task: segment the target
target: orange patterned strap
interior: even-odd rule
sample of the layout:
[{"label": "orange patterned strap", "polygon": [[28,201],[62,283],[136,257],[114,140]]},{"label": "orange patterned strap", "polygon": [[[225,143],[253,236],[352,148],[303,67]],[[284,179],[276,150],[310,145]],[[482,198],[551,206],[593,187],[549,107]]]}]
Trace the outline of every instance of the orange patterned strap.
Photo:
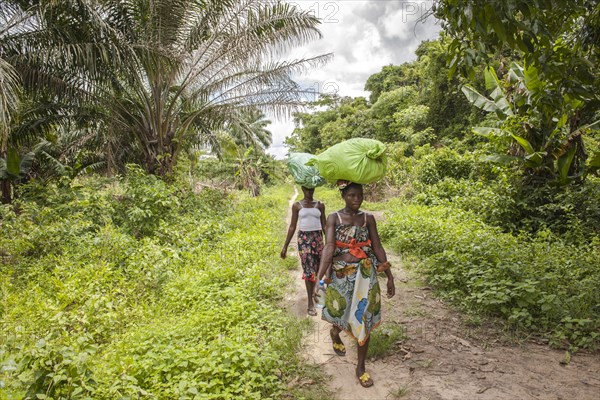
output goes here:
[{"label": "orange patterned strap", "polygon": [[362,249],[361,247],[366,246],[371,246],[371,242],[370,239],[364,242],[356,242],[356,239],[352,238],[349,244],[341,241],[336,241],[336,246],[340,248],[349,248],[349,253],[358,258],[363,259],[368,257],[366,253]]}]

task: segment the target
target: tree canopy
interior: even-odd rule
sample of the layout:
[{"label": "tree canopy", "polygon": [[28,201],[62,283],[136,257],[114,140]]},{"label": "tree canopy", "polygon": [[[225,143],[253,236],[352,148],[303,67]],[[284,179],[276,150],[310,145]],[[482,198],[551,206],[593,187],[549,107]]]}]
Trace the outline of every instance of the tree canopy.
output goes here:
[{"label": "tree canopy", "polygon": [[[600,97],[597,89],[600,85],[599,53],[600,11],[597,1],[581,0],[552,0],[487,2],[475,0],[441,0],[436,3],[435,15],[444,21],[444,30],[452,38],[448,56],[450,75],[457,71],[470,78],[475,77],[475,67],[483,65],[493,66],[502,78],[508,97],[513,99],[515,108],[511,108],[511,114],[501,114],[504,128],[511,126],[508,137],[529,154],[535,154],[536,162],[523,164],[533,177],[533,181],[543,184],[550,181],[564,183],[583,177],[587,156],[583,137],[589,130],[598,128]],[[496,72],[489,71],[485,82],[495,102],[508,100],[501,94],[503,89],[495,77]],[[465,92],[476,106],[485,109],[482,97],[471,89]],[[588,167],[595,167],[598,156],[594,154]],[[510,68],[511,61],[521,63],[523,68]],[[491,65],[494,59],[498,60],[498,65]]]},{"label": "tree canopy", "polygon": [[287,114],[301,106],[303,89],[292,79],[292,74],[326,62],[330,55],[287,60],[282,57],[291,48],[320,37],[318,17],[282,1],[182,0],[147,0],[128,2],[116,0],[20,1],[7,0],[0,5],[0,81],[2,92],[0,100],[0,173],[5,200],[9,200],[11,184],[30,176],[16,173],[18,161],[42,142],[46,145],[37,148],[45,154],[37,157],[33,167],[49,162],[52,168],[36,168],[38,175],[42,170],[75,171],[94,165],[113,172],[123,171],[128,161],[143,165],[146,171],[160,175],[169,175],[181,151],[191,146],[210,145],[217,152],[219,148],[217,131],[227,126],[237,126],[245,131],[246,141],[268,145],[268,135],[263,130],[251,128],[246,121],[249,113],[270,111],[275,115]]}]

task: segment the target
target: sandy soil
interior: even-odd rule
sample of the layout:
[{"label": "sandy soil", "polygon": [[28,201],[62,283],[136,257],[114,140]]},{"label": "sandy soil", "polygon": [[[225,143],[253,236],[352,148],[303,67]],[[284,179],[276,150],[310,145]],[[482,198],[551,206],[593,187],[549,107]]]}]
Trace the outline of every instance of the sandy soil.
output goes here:
[{"label": "sandy soil", "polygon": [[[508,340],[508,335],[490,328],[469,328],[462,315],[432,296],[432,292],[418,280],[415,275],[404,269],[401,257],[388,250],[388,257],[394,266],[396,297],[383,300],[383,324],[379,329],[385,329],[386,324],[401,326],[407,338],[395,344],[392,354],[380,359],[367,361],[367,369],[376,383],[370,388],[362,388],[355,378],[356,344],[342,332],[342,338],[348,349],[346,357],[338,357],[333,351],[329,334],[330,325],[318,317],[307,317],[306,312],[307,297],[303,281],[299,278],[300,270],[292,271],[295,284],[295,293],[291,293],[287,300],[289,311],[301,317],[313,318],[316,328],[304,338],[303,355],[311,362],[320,365],[331,378],[330,385],[339,400],[370,399],[407,399],[414,400],[455,399],[459,400],[482,399],[600,400],[600,354],[575,353],[565,365],[565,352],[551,349],[545,344],[531,341],[524,343]],[[295,252],[289,251],[288,257],[296,256]],[[382,216],[375,213],[379,222]],[[296,243],[292,243],[290,249],[295,248]]]}]

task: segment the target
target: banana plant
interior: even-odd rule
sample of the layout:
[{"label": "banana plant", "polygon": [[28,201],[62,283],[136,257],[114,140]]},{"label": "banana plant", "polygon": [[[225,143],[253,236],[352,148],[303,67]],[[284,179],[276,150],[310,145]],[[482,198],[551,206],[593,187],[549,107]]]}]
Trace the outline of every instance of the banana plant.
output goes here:
[{"label": "banana plant", "polygon": [[572,119],[577,117],[577,110],[583,106],[582,101],[565,95],[559,102],[561,106],[557,109],[546,105],[539,101],[543,96],[547,96],[548,86],[539,77],[537,69],[530,66],[525,68],[513,61],[502,82],[498,77],[494,69],[488,66],[484,71],[486,88],[490,93],[489,97],[481,94],[470,85],[463,86],[462,91],[473,105],[487,112],[495,113],[499,121],[497,127],[473,127],[473,133],[491,138],[497,138],[510,144],[508,154],[496,154],[488,156],[485,160],[503,163],[518,162],[535,175],[549,177],[552,184],[564,185],[585,176],[585,159],[587,155],[583,145],[582,134],[600,128],[600,121],[573,129]]},{"label": "banana plant", "polygon": [[37,148],[25,154],[21,155],[13,148],[7,149],[5,157],[0,157],[0,184],[2,191],[2,204],[10,204],[12,200],[12,188],[17,181],[26,177],[31,168],[36,155]]}]

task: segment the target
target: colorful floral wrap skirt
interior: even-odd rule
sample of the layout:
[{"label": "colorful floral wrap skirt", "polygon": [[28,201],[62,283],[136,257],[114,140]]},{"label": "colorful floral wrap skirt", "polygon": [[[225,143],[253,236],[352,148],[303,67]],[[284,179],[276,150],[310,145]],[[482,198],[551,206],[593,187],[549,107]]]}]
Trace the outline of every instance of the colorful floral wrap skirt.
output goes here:
[{"label": "colorful floral wrap skirt", "polygon": [[298,242],[298,252],[303,270],[302,279],[314,282],[316,281],[316,274],[317,274],[323,249],[323,240],[322,231],[298,231],[297,244]]},{"label": "colorful floral wrap skirt", "polygon": [[351,263],[342,261],[334,261],[333,266],[332,282],[328,285],[325,295],[325,306],[322,313],[322,318],[340,328],[356,339],[359,345],[363,345],[369,337],[371,331],[381,323],[381,302],[380,289],[375,266],[370,258]]}]

